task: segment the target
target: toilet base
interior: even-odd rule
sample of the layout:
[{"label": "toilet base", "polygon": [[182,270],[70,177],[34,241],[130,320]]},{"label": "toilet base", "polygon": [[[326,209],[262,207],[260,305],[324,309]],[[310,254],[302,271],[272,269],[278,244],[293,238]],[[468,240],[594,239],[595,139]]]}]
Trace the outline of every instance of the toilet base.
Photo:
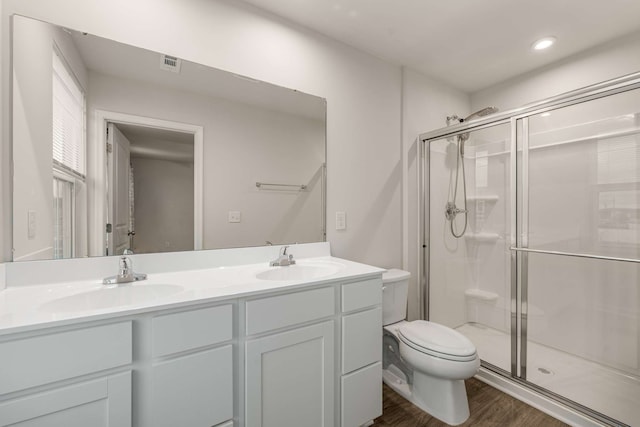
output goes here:
[{"label": "toilet base", "polygon": [[459,425],[466,421],[470,416],[465,385],[464,380],[458,380],[444,379],[426,375],[422,373],[414,371],[414,381],[412,393],[413,398],[412,403],[424,410],[436,418],[451,425]]},{"label": "toilet base", "polygon": [[455,426],[463,423],[469,418],[469,409],[464,380],[448,380],[427,376],[418,372],[414,371],[413,384],[407,384],[405,375],[391,364],[388,369],[383,370],[383,382],[404,398],[432,416],[446,423]]},{"label": "toilet base", "polygon": [[383,382],[391,388],[397,393],[401,396],[407,400],[411,401],[411,395],[412,389],[411,385],[407,381],[406,376],[396,367],[394,365],[390,365],[388,369],[383,369]]}]

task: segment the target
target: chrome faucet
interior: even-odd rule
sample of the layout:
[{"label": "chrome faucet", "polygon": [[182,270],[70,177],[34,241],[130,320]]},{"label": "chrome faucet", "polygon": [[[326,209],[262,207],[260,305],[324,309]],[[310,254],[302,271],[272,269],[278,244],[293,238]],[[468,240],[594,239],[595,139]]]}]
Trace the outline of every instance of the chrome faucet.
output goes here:
[{"label": "chrome faucet", "polygon": [[141,280],[145,280],[147,277],[147,275],[142,273],[135,273],[133,270],[132,262],[130,258],[123,255],[119,261],[119,269],[117,275],[108,277],[103,280],[103,284],[115,284],[128,283]]},{"label": "chrome faucet", "polygon": [[293,265],[297,262],[293,259],[293,254],[287,254],[287,249],[290,247],[287,245],[288,246],[283,246],[277,259],[270,262],[270,266],[286,266]]}]

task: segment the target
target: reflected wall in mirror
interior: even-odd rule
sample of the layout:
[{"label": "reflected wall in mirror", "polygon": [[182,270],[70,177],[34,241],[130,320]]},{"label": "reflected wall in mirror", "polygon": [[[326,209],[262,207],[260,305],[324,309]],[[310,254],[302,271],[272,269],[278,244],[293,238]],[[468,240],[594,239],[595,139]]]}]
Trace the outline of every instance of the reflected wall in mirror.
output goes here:
[{"label": "reflected wall in mirror", "polygon": [[125,248],[141,253],[198,249],[210,249],[325,240],[325,215],[326,103],[323,99],[190,62],[21,16],[13,16],[12,60],[13,234],[13,261],[120,254]]}]

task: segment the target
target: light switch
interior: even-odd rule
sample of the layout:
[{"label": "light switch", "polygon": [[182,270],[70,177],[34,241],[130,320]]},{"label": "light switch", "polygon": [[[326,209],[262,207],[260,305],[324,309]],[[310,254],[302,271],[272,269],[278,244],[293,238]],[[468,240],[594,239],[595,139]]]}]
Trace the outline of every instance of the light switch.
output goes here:
[{"label": "light switch", "polygon": [[28,213],[28,239],[34,239],[36,236],[36,211],[34,210],[29,210]]},{"label": "light switch", "polygon": [[229,211],[228,214],[228,222],[231,223],[240,223],[241,221],[241,212],[239,211]]},{"label": "light switch", "polygon": [[336,230],[346,230],[346,213],[342,211],[337,211],[336,214],[335,220],[336,226]]}]

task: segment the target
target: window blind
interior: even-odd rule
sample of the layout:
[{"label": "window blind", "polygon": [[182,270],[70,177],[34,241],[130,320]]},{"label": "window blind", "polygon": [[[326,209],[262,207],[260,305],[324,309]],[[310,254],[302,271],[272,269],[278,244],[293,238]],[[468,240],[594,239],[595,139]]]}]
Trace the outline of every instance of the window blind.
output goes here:
[{"label": "window blind", "polygon": [[84,94],[74,78],[70,73],[54,48],[53,58],[53,161],[83,176],[85,175],[84,100]]}]

